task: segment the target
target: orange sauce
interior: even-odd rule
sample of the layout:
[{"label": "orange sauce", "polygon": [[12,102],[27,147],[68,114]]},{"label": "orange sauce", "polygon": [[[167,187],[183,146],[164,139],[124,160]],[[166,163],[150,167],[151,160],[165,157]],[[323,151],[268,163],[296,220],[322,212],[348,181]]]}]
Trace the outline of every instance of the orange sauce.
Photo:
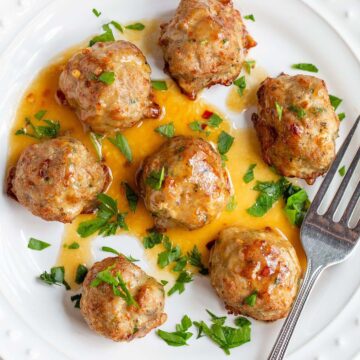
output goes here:
[{"label": "orange sauce", "polygon": [[[300,242],[298,228],[290,224],[283,210],[284,205],[281,199],[265,216],[258,218],[250,216],[246,211],[254,202],[258,193],[252,189],[256,181],[246,184],[241,180],[250,164],[256,163],[255,180],[274,180],[278,178],[262,160],[256,135],[253,129],[234,130],[224,115],[220,114],[224,120],[219,129],[214,129],[207,138],[204,134],[196,133],[189,128],[189,123],[195,120],[207,121],[201,118],[204,111],[208,110],[219,113],[211,104],[207,104],[203,100],[191,101],[181,94],[177,87],[171,80],[167,80],[168,91],[156,91],[156,100],[162,108],[162,117],[158,120],[147,120],[123,133],[128,141],[133,153],[133,162],[129,164],[119,150],[107,140],[103,140],[103,153],[106,164],[112,169],[113,181],[107,194],[117,199],[120,210],[129,212],[126,219],[130,232],[140,239],[146,234],[146,229],[153,227],[153,221],[140,199],[135,214],[129,210],[121,182],[126,181],[135,189],[135,174],[144,158],[155,151],[166,140],[153,130],[160,125],[173,122],[177,135],[200,136],[216,144],[219,133],[224,129],[235,137],[234,143],[228,154],[227,168],[231,177],[237,206],[233,212],[223,211],[215,221],[201,229],[192,231],[176,228],[167,232],[173,243],[179,245],[184,253],[192,249],[195,244],[199,247],[206,263],[208,256],[207,243],[215,238],[219,231],[225,227],[236,224],[252,228],[261,228],[268,226],[279,229],[295,247],[304,268],[306,260]],[[24,94],[19,106],[10,136],[10,145],[8,159],[8,168],[15,165],[20,154],[27,146],[36,141],[27,137],[14,135],[15,131],[24,126],[24,117],[33,115],[42,108],[47,110],[46,117],[60,121],[61,131],[82,141],[87,148],[95,154],[94,148],[76,116],[70,108],[58,104],[55,99],[59,75],[66,61],[79,47],[66,51],[54,62],[42,70],[35,78]],[[65,266],[66,279],[73,287],[76,268],[81,263],[91,266],[93,260],[91,254],[91,238],[83,239],[75,232],[79,223],[95,215],[81,215],[71,225],[65,225],[63,243],[68,245],[77,240],[81,248],[72,250],[61,246],[57,264]],[[158,252],[162,250],[160,245],[147,252],[149,261],[155,266]],[[242,100],[237,93],[236,99],[231,93],[228,102],[233,110]],[[254,69],[252,75],[248,76],[248,83],[259,83],[259,73]],[[132,36],[136,38],[140,47],[145,34],[133,32]],[[252,89],[248,95],[252,98]]]}]

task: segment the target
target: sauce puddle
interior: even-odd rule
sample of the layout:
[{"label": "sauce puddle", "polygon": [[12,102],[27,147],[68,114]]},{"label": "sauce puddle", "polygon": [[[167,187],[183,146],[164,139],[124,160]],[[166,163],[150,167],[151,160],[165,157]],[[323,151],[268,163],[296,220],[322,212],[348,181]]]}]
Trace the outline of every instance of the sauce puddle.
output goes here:
[{"label": "sauce puddle", "polygon": [[[203,100],[191,101],[181,94],[177,87],[171,80],[167,80],[168,91],[155,91],[156,100],[163,110],[161,120],[146,120],[137,126],[123,132],[128,141],[133,153],[133,161],[130,165],[117,148],[105,139],[102,146],[105,163],[112,169],[113,181],[107,194],[117,199],[120,211],[128,212],[126,220],[131,233],[140,239],[146,235],[146,229],[153,227],[153,221],[140,199],[135,214],[129,210],[121,182],[126,181],[135,189],[135,174],[144,158],[155,151],[166,139],[153,130],[160,125],[173,122],[176,135],[200,136],[216,145],[219,134],[223,129],[236,138],[228,154],[227,168],[233,184],[236,207],[232,212],[224,211],[215,221],[201,229],[192,231],[177,228],[169,229],[167,233],[173,243],[180,246],[184,254],[197,245],[206,263],[208,259],[207,243],[215,238],[220,230],[227,226],[238,225],[250,228],[261,228],[270,226],[281,231],[294,246],[304,270],[306,260],[299,239],[299,229],[289,223],[283,210],[284,204],[281,200],[262,218],[251,217],[246,211],[255,201],[258,194],[253,188],[255,181],[245,185],[242,178],[250,164],[256,163],[255,179],[265,181],[279,179],[262,160],[256,135],[253,129],[236,130],[231,127],[229,121],[223,121],[218,129],[213,129],[207,138],[204,133],[194,132],[189,127],[189,123],[195,120],[207,122],[201,117],[205,110],[217,113],[225,120],[225,116],[217,111],[213,105],[205,103]],[[41,109],[47,110],[46,118],[59,120],[61,125],[61,133],[78,138],[96,157],[96,153],[88,134],[84,133],[82,126],[74,113],[70,108],[58,104],[55,97],[58,86],[58,78],[64,65],[69,58],[80,46],[67,50],[53,63],[40,72],[26,91],[20,103],[10,136],[10,145],[8,159],[8,169],[16,164],[21,152],[36,140],[23,136],[14,135],[16,130],[23,127],[25,117],[32,116]],[[91,251],[91,238],[81,239],[76,232],[79,223],[93,217],[93,215],[81,215],[70,226],[66,224],[57,264],[65,267],[66,280],[72,287],[76,287],[74,281],[78,263],[90,266],[93,262]],[[258,85],[266,75],[262,69],[254,69],[247,77],[248,88],[241,98],[233,85],[226,103],[232,111],[240,111],[253,105]],[[143,49],[142,45],[146,33],[158,27],[158,21],[145,22],[147,32],[134,32],[130,37]],[[156,247],[147,253],[151,264],[156,266],[157,254],[161,247]],[[145,47],[145,56],[156,46],[156,42],[150,41]],[[70,244],[75,241],[80,244],[80,249],[67,249],[63,244]],[[150,39],[158,39],[152,34]]]}]

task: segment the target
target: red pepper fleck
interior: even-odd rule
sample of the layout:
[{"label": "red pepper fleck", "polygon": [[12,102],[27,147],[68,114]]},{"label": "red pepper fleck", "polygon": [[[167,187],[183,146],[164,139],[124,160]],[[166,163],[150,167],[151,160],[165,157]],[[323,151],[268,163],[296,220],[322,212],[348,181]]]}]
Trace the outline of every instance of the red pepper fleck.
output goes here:
[{"label": "red pepper fleck", "polygon": [[213,114],[213,112],[207,110],[206,109],[202,115],[202,118],[207,119],[209,119]]},{"label": "red pepper fleck", "polygon": [[203,123],[201,125],[202,130],[205,130],[207,126],[207,124]]}]

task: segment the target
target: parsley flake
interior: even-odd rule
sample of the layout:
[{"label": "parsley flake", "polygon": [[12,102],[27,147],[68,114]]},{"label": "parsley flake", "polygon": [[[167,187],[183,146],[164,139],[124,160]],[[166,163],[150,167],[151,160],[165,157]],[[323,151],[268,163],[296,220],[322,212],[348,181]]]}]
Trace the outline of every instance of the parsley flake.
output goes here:
[{"label": "parsley flake", "polygon": [[279,120],[282,120],[283,107],[277,102],[275,102],[275,106]]},{"label": "parsley flake", "polygon": [[155,130],[155,132],[156,132],[163,136],[168,138],[172,138],[174,136],[175,132],[175,128],[173,123],[172,122],[170,123],[158,126]]},{"label": "parsley flake", "polygon": [[66,248],[71,249],[76,249],[80,248],[80,246],[78,242],[74,242],[72,243]]},{"label": "parsley flake", "polygon": [[148,235],[143,238],[143,242],[145,249],[150,249],[154,247],[154,246],[162,243],[165,238],[169,238],[163,234],[158,232],[154,230],[150,230]]},{"label": "parsley flake", "polygon": [[345,175],[346,171],[346,167],[344,166],[342,166],[338,171],[341,177],[342,176],[343,177]]},{"label": "parsley flake", "polygon": [[114,72],[110,72],[104,71],[97,77],[97,80],[107,85],[110,85],[114,83],[115,79],[115,74]]},{"label": "parsley flake", "polygon": [[302,108],[295,105],[290,105],[287,109],[294,113],[295,113],[298,118],[301,119],[305,117],[306,115],[306,111]]},{"label": "parsley flake", "polygon": [[101,12],[94,8],[93,7],[92,11],[95,16],[98,17],[102,14]]},{"label": "parsley flake", "polygon": [[123,134],[119,133],[117,133],[115,137],[116,138],[108,138],[109,141],[118,148],[125,157],[129,162],[132,162],[133,157],[132,156],[132,152],[127,140]]},{"label": "parsley flake", "polygon": [[166,81],[162,80],[151,80],[151,84],[153,89],[161,91],[165,91],[168,90],[167,84]]},{"label": "parsley flake", "polygon": [[244,303],[252,307],[255,305],[257,298],[257,292],[255,291],[244,299]]},{"label": "parsley flake", "polygon": [[176,324],[176,331],[174,332],[167,332],[160,329],[156,332],[159,337],[165,341],[168,345],[177,347],[179,346],[188,345],[186,340],[190,339],[193,334],[187,331],[192,325],[192,322],[190,318],[186,315],[182,318],[182,319],[180,324]]},{"label": "parsley flake", "polygon": [[208,119],[208,125],[213,128],[218,128],[219,126],[223,121],[223,120],[220,116],[215,113],[213,113]]},{"label": "parsley flake", "polygon": [[34,238],[30,238],[28,244],[28,248],[34,250],[39,251],[43,250],[48,247],[52,245],[48,243]]},{"label": "parsley flake", "polygon": [[294,64],[290,67],[293,69],[296,69],[310,72],[317,73],[319,71],[318,68],[314,65],[310,63],[297,63],[299,64]]},{"label": "parsley flake", "polygon": [[124,188],[126,197],[129,207],[132,212],[135,212],[136,210],[139,197],[127,182],[122,182],[122,184]]},{"label": "parsley flake", "polygon": [[230,149],[234,141],[234,137],[233,137],[224,131],[222,131],[218,138],[218,142],[217,145],[220,155],[225,155]]},{"label": "parsley flake", "polygon": [[243,95],[247,85],[245,76],[241,76],[240,78],[236,79],[233,83],[234,85],[238,87],[238,92],[240,95],[241,96]]},{"label": "parsley flake", "polygon": [[244,66],[246,71],[250,76],[252,69],[254,69],[256,65],[256,61],[254,60],[244,61]]},{"label": "parsley flake", "polygon": [[250,15],[246,15],[245,14],[244,19],[253,21],[254,22],[255,22],[255,18],[253,14],[248,14]]},{"label": "parsley flake", "polygon": [[168,296],[170,296],[175,293],[178,292],[179,292],[179,294],[183,293],[185,289],[185,284],[193,281],[193,277],[192,274],[186,271],[182,271],[179,275],[175,283],[172,288],[168,291]]},{"label": "parsley flake", "polygon": [[333,95],[329,95],[330,102],[334,109],[336,111],[339,106],[342,102],[343,100]]},{"label": "parsley flake", "polygon": [[338,114],[339,121],[341,121],[345,119],[346,115],[344,112]]},{"label": "parsley flake", "polygon": [[200,274],[205,275],[207,275],[209,272],[207,268],[205,266],[202,261],[202,256],[197,246],[195,245],[191,251],[187,253],[187,257],[190,264],[195,267],[199,268],[199,270]]},{"label": "parsley flake", "polygon": [[86,266],[82,264],[79,264],[77,268],[75,278],[75,282],[78,284],[82,284],[88,272],[88,270]]},{"label": "parsley flake", "polygon": [[165,178],[165,167],[163,166],[160,171],[152,171],[149,176],[146,180],[146,184],[150,186],[152,189],[156,190],[160,190],[162,186],[163,182]]},{"label": "parsley flake", "polygon": [[140,31],[144,29],[145,29],[145,25],[141,23],[135,23],[133,24],[132,24],[125,26],[126,29]]},{"label": "parsley flake", "polygon": [[88,237],[98,231],[99,235],[107,236],[114,235],[119,227],[128,231],[128,228],[125,219],[126,213],[120,213],[117,206],[117,201],[113,199],[109,196],[105,194],[100,194],[96,197],[100,203],[97,210],[96,218],[80,223],[77,232],[82,238]]},{"label": "parsley flake", "polygon": [[58,266],[60,267],[52,267],[50,270],[50,274],[46,271],[42,273],[39,277],[40,280],[49,285],[64,285],[66,289],[66,290],[70,290],[70,286],[68,284],[65,280],[65,270],[63,266]]},{"label": "parsley flake", "polygon": [[95,43],[100,42],[106,42],[115,41],[115,39],[112,31],[109,25],[110,24],[104,24],[103,27],[104,33],[101,34],[96,36],[92,39],[90,40],[89,45],[90,47],[94,45]]},{"label": "parsley flake", "polygon": [[236,196],[232,195],[229,200],[226,206],[226,211],[230,212],[234,211],[237,206],[237,202],[235,197]]},{"label": "parsley flake", "polygon": [[251,164],[248,168],[246,172],[243,177],[243,180],[246,184],[254,180],[254,169],[256,166],[256,164]]}]

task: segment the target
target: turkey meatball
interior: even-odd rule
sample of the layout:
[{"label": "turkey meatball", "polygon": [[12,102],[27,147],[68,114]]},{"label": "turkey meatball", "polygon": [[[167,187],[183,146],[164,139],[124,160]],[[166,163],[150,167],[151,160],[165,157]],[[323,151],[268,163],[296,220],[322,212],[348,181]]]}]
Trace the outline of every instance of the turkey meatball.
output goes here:
[{"label": "turkey meatball", "polygon": [[66,137],[62,137],[31,145],[23,151],[15,167],[10,171],[9,186],[8,190],[18,201],[35,215],[49,221],[59,221],[65,223],[69,223],[78,215],[83,212],[88,212],[96,206],[96,195],[105,190],[110,180],[110,175],[108,169],[99,164],[82,143],[74,138]]},{"label": "turkey meatball", "polygon": [[287,316],[297,293],[301,271],[298,259],[293,246],[277,232],[269,228],[261,230],[251,230],[238,227],[230,227],[221,231],[210,253],[209,268],[212,285],[230,313],[241,314],[265,321],[273,321]]},{"label": "turkey meatball", "polygon": [[[90,328],[102,335],[115,341],[129,341],[135,338],[143,337],[153,329],[163,324],[167,320],[167,315],[163,312],[165,296],[163,286],[157,282],[154,278],[149,276],[139,267],[129,261],[123,255],[116,257],[110,257],[94,264],[87,274],[83,283],[83,289],[80,306],[82,314]],[[126,294],[125,299],[122,295]],[[104,274],[108,276],[100,276]]]},{"label": "turkey meatball", "polygon": [[233,8],[232,0],[182,0],[174,16],[168,23],[161,25],[161,34],[159,42],[164,54],[165,69],[178,84],[182,91],[191,99],[195,99],[197,94],[201,89],[217,84],[230,85],[240,72],[248,49],[256,45],[254,41],[248,34],[239,12]]},{"label": "turkey meatball", "polygon": [[160,114],[160,108],[153,100],[153,96],[150,78],[151,70],[142,52],[132,43],[125,41],[116,41],[112,42],[97,43],[91,47],[82,50],[77,53],[69,60],[60,76],[59,86],[69,104],[73,107],[82,123],[88,128],[97,133],[105,134],[123,130],[133,126],[140,121],[146,118],[157,118]]},{"label": "turkey meatball", "polygon": [[231,192],[230,182],[227,171],[223,168],[220,156],[210,143],[202,139],[182,136],[178,136],[169,140],[161,146],[159,150],[144,161],[142,168],[138,175],[138,184],[147,209],[151,212],[154,217],[156,226],[161,229],[170,227],[179,226],[192,230],[202,227],[210,222],[223,210],[227,203]]},{"label": "turkey meatball", "polygon": [[338,136],[339,120],[330,102],[328,92],[324,81],[312,76],[302,75],[291,76],[282,74],[276,78],[267,78],[261,85],[258,91],[258,114],[254,114],[252,119],[261,144],[262,154],[266,163],[275,167],[279,173],[285,176],[303,178],[311,185],[316,178],[327,171],[335,156],[335,140]]}]

